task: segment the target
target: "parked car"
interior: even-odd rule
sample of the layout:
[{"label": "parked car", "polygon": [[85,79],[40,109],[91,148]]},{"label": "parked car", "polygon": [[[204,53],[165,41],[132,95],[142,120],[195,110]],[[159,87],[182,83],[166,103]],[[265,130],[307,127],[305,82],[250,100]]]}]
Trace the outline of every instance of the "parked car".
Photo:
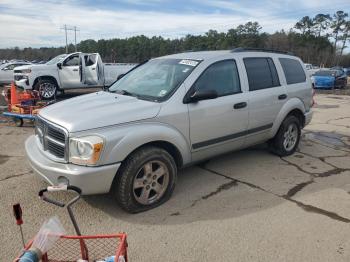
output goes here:
[{"label": "parked car", "polygon": [[52,99],[58,90],[62,90],[78,88],[99,87],[105,87],[110,85],[117,79],[119,75],[125,73],[134,67],[137,64],[118,63],[120,64],[103,64],[99,54],[97,53],[73,53],[60,55],[47,62],[46,64],[35,64],[18,68],[14,72],[14,78],[17,86],[23,87],[25,89],[32,89],[40,91],[41,95],[44,99]]},{"label": "parked car", "polygon": [[318,71],[312,76],[312,80],[313,86],[316,89],[327,89],[342,88],[346,87],[347,83],[347,76],[343,70],[337,69],[333,69],[335,70],[322,70]]},{"label": "parked car", "polygon": [[47,107],[41,110],[37,119],[35,135],[28,138],[25,144],[26,153],[33,169],[48,182],[55,185],[62,183],[80,187],[84,194],[95,194],[111,192],[120,206],[129,212],[139,212],[158,206],[169,198],[175,188],[178,169],[224,153],[268,141],[271,150],[279,156],[286,156],[294,153],[299,143],[302,128],[311,121],[313,100],[311,83],[301,60],[295,56],[276,52],[246,49],[241,48],[230,51],[214,51],[183,53],[153,59],[133,69],[111,86],[108,92],[103,91],[66,100]]},{"label": "parked car", "polygon": [[15,68],[25,65],[29,65],[31,63],[23,62],[9,62],[0,65],[0,84],[8,84],[14,81],[13,73]]},{"label": "parked car", "polygon": [[320,68],[319,66],[318,66],[306,63],[305,66],[305,67],[307,70],[307,72],[310,77],[316,72],[321,69]]}]

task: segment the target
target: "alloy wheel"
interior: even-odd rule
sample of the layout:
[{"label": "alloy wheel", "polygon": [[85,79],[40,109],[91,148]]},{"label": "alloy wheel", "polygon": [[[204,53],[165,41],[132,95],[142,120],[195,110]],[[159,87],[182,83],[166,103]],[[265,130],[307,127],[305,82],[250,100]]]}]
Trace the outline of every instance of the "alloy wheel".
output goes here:
[{"label": "alloy wheel", "polygon": [[292,151],[295,146],[297,142],[298,138],[298,128],[296,124],[295,123],[291,123],[288,127],[284,134],[284,138],[283,145],[286,151]]},{"label": "alloy wheel", "polygon": [[143,205],[149,205],[155,202],[161,198],[164,194],[168,187],[169,183],[169,171],[167,167],[163,162],[159,161],[149,161],[144,164],[139,170],[136,175],[133,182],[133,193],[136,201]]}]

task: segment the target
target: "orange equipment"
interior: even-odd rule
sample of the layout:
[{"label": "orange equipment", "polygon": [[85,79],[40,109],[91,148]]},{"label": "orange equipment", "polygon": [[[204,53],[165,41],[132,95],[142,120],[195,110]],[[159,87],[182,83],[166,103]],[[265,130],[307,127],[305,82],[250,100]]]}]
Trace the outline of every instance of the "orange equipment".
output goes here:
[{"label": "orange equipment", "polygon": [[5,93],[5,99],[8,104],[8,112],[3,113],[4,116],[13,118],[13,119],[17,126],[23,126],[23,119],[34,120],[36,115],[40,109],[49,103],[41,101],[41,98],[38,91],[26,90],[18,92],[13,81],[10,87]]}]

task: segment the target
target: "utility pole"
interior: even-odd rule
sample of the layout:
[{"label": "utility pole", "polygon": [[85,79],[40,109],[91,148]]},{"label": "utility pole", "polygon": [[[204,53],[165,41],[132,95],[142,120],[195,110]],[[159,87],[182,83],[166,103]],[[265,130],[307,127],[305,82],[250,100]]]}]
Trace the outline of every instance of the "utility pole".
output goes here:
[{"label": "utility pole", "polygon": [[75,41],[75,52],[77,52],[77,47],[76,34],[77,28],[75,25],[74,27]]},{"label": "utility pole", "polygon": [[64,27],[65,33],[66,47],[66,53],[68,53],[68,48],[67,33],[67,26],[65,23]]},{"label": "utility pole", "polygon": [[66,53],[68,53],[68,46],[67,31],[74,31],[75,47],[75,52],[77,52],[77,43],[76,32],[79,31],[80,31],[76,26],[72,27],[68,27],[66,24],[60,29],[64,29],[65,31],[66,48]]}]

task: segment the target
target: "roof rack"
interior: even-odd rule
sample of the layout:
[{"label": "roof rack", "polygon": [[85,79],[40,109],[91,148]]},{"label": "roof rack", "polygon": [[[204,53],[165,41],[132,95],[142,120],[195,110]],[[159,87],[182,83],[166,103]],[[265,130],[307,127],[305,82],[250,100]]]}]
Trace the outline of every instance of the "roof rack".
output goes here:
[{"label": "roof rack", "polygon": [[282,54],[295,55],[291,52],[287,51],[276,50],[272,49],[256,48],[247,48],[239,47],[231,50],[231,52],[247,52],[251,51],[258,52],[263,52],[278,53]]}]

